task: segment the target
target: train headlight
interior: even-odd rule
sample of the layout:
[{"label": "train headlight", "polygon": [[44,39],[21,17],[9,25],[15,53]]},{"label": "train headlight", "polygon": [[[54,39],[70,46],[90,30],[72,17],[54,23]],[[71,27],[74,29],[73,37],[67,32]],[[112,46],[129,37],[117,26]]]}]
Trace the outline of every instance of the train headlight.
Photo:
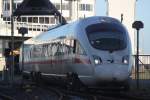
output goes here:
[{"label": "train headlight", "polygon": [[97,56],[93,56],[95,65],[98,65],[102,63],[102,62],[101,58]]},{"label": "train headlight", "polygon": [[122,59],[122,63],[125,64],[129,64],[129,56],[124,56]]}]

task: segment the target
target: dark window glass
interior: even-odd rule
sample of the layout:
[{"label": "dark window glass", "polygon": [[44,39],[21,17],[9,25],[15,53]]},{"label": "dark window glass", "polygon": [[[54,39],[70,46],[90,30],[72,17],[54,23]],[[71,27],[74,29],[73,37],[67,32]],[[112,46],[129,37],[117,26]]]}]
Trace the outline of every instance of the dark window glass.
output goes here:
[{"label": "dark window glass", "polygon": [[6,21],[10,21],[10,17],[3,17],[3,20]]},{"label": "dark window glass", "polygon": [[80,4],[79,6],[81,11],[85,11],[86,9],[86,4]]},{"label": "dark window glass", "polygon": [[33,17],[33,23],[38,23],[38,17]]},{"label": "dark window glass", "polygon": [[32,17],[28,17],[28,22],[32,22]]},{"label": "dark window glass", "polygon": [[7,21],[10,21],[11,20],[10,17],[7,17]]},{"label": "dark window glass", "polygon": [[117,50],[125,49],[127,45],[126,35],[126,31],[125,30],[121,25],[109,23],[99,23],[101,24],[96,24],[88,26],[86,29],[86,30],[88,37],[89,40],[91,45],[95,48],[97,49],[104,50],[112,51]]},{"label": "dark window glass", "polygon": [[50,23],[54,24],[55,22],[55,18],[53,17],[50,18]]},{"label": "dark window glass", "polygon": [[48,24],[49,24],[49,17],[45,17],[45,23]]},{"label": "dark window glass", "polygon": [[86,4],[86,11],[92,11],[93,9],[92,10],[92,5],[88,4]]},{"label": "dark window glass", "polygon": [[80,4],[79,7],[80,10],[83,11],[92,11],[94,9],[91,7],[94,7],[90,4]]},{"label": "dark window glass", "polygon": [[44,23],[44,17],[40,17],[39,19],[39,23]]},{"label": "dark window glass", "polygon": [[6,5],[6,10],[10,10],[10,4],[8,2]]},{"label": "dark window glass", "polygon": [[56,10],[60,10],[60,4],[55,4],[55,7],[58,9]]},{"label": "dark window glass", "polygon": [[26,17],[22,17],[22,22],[27,22],[27,18]]},{"label": "dark window glass", "polygon": [[6,17],[3,17],[3,20],[6,21]]}]

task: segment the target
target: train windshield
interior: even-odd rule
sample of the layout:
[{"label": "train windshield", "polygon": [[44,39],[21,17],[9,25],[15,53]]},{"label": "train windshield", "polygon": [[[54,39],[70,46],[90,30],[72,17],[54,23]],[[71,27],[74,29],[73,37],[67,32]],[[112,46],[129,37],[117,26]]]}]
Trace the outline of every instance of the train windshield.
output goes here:
[{"label": "train windshield", "polygon": [[91,25],[86,28],[87,35],[91,45],[95,48],[98,49],[103,50],[107,50],[112,52],[112,51],[125,49],[127,45],[126,33],[124,32],[126,32],[124,28],[122,26],[115,23],[116,24],[112,23],[98,23],[100,24],[95,24]]}]

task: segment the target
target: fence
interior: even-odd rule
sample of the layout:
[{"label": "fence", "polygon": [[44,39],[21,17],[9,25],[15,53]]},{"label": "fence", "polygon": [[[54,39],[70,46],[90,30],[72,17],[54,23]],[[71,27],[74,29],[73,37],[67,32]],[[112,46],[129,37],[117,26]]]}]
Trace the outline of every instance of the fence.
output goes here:
[{"label": "fence", "polygon": [[[134,60],[134,63],[132,71],[132,79],[135,83],[133,84],[140,88],[146,89],[150,89],[150,55],[139,55],[139,61],[138,59],[139,63],[139,72],[137,72],[137,67],[135,61],[136,63],[136,55],[133,56]],[[138,76],[140,77],[137,77]]]},{"label": "fence", "polygon": [[137,74],[138,74],[140,74],[139,75],[139,79],[148,80],[150,80],[150,55],[139,55],[139,72],[137,73],[136,69],[137,70],[135,62],[137,61],[135,61],[136,59],[136,55],[133,56],[134,60],[134,63],[132,71],[132,79],[136,79]]}]

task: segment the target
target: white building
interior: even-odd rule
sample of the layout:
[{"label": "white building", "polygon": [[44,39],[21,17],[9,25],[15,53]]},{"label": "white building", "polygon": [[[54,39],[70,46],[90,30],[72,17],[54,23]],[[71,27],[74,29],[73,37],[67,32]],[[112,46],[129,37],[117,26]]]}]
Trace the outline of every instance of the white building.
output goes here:
[{"label": "white building", "polygon": [[[29,37],[33,37],[37,35],[42,32],[47,30],[47,28],[53,25],[56,25],[58,22],[54,16],[50,16],[49,15],[45,16],[21,16],[19,21],[18,22],[16,17],[15,19],[14,26],[14,35],[19,38],[21,35],[19,34],[17,29],[21,27],[27,27],[29,31],[29,33],[24,36]],[[79,19],[86,17],[93,16],[95,15],[95,0],[62,0],[62,11],[63,15],[67,21],[67,22],[71,22],[76,20]],[[4,48],[8,48],[10,43],[11,30],[10,25],[10,17],[11,13],[10,8],[11,10],[10,1],[11,0],[0,0],[0,16],[1,14],[0,22],[1,20],[0,26],[3,26],[1,27],[0,28],[0,57],[4,56],[3,55]],[[50,0],[56,7],[60,12],[61,10],[61,0]],[[14,0],[14,8],[16,9],[17,7],[23,0]],[[20,40],[15,39],[16,41],[14,42],[20,41],[17,43],[21,43]]]},{"label": "white building", "polygon": [[126,27],[129,32],[129,33],[131,40],[132,45],[133,53],[135,53],[135,33],[133,27],[132,29],[132,24],[135,20],[135,14],[136,0],[107,0],[107,12],[108,16],[114,17],[120,20],[121,20],[121,14],[123,19],[122,23],[126,26]]}]

